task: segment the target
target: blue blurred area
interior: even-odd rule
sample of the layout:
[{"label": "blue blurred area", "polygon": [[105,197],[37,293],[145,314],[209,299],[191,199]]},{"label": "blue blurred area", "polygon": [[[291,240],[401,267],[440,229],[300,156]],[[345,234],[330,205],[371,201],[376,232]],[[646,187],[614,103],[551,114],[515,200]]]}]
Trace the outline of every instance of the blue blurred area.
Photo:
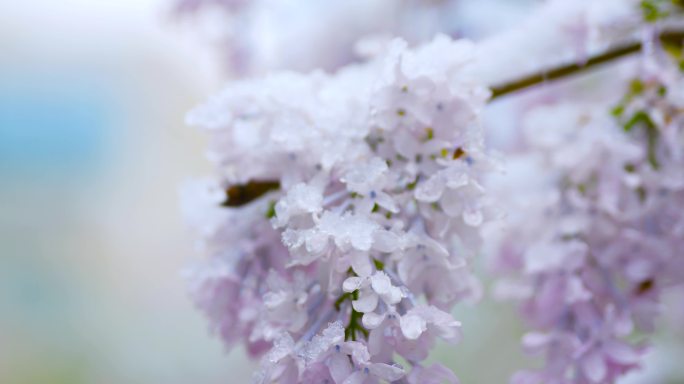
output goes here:
[{"label": "blue blurred area", "polygon": [[36,76],[31,73],[25,73],[0,84],[0,170],[2,174],[15,176],[58,175],[62,177],[75,177],[74,173],[91,172],[102,165],[109,134],[115,125],[112,99],[105,89],[92,80],[84,79],[50,79],[46,81],[36,81]]},{"label": "blue blurred area", "polygon": [[159,12],[163,9],[157,0],[74,1],[0,2],[0,384],[220,383],[230,373],[245,378],[252,369],[237,351],[227,361],[219,341],[207,334],[206,322],[187,300],[185,282],[178,276],[193,250],[177,208],[177,188],[187,176],[205,174],[207,166],[201,155],[204,146],[200,135],[183,124],[183,114],[207,94],[209,84],[199,71],[194,48],[189,48],[168,32]]}]

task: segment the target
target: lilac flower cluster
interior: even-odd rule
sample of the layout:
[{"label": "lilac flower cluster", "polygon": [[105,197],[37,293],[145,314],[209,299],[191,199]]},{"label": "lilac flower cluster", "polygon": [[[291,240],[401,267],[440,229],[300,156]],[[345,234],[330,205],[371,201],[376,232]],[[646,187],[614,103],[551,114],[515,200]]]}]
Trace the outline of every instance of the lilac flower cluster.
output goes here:
[{"label": "lilac flower cluster", "polygon": [[[189,184],[183,193],[184,213],[200,236],[199,248],[210,257],[187,272],[193,298],[227,346],[243,344],[250,356],[262,358],[255,383],[457,383],[456,375],[440,364],[423,365],[436,341],[459,342],[461,325],[451,314],[456,303],[479,298],[483,289],[470,271],[471,259],[485,244],[492,253],[498,278],[494,295],[518,301],[531,331],[522,338],[525,351],[545,357],[541,369],[516,372],[511,381],[516,384],[611,384],[641,365],[661,306],[662,291],[684,281],[684,261],[677,252],[684,247],[684,124],[684,87],[682,46],[662,46],[679,37],[657,38],[660,27],[682,26],[676,18],[683,9],[681,1],[651,0],[550,0],[518,28],[474,45],[442,36],[411,50],[403,40],[370,39],[360,46],[368,62],[341,67],[335,74],[278,72],[259,79],[237,81],[188,115],[188,123],[201,128],[209,137],[208,157],[216,169],[216,178]],[[640,58],[609,75],[597,75],[607,86],[620,81],[629,86],[623,97],[563,98],[554,86],[544,97],[529,99],[509,117],[525,116],[521,156],[510,154],[513,181],[502,190],[480,184],[498,166],[484,148],[480,117],[491,93],[481,84],[500,83],[563,62],[591,63],[588,59],[618,44],[623,51],[642,51]],[[313,33],[340,57],[318,50],[302,65],[308,54],[281,42],[275,45],[297,59],[292,63],[275,53],[276,63],[257,63],[261,47],[234,34],[237,46],[253,48],[242,58],[250,74],[273,68],[338,68],[351,60],[349,37],[395,28],[381,23],[342,35],[343,42]],[[206,3],[221,5],[245,25],[261,18],[262,2],[194,0],[181,2],[190,8]],[[480,231],[496,215],[491,196],[509,212],[507,231],[487,231],[484,245]]]},{"label": "lilac flower cluster", "polygon": [[[369,383],[392,380],[413,383],[457,382],[455,375],[439,363],[428,367],[421,364],[438,339],[458,343],[461,324],[450,315],[455,302],[480,295],[479,283],[469,272],[468,261],[480,246],[479,227],[494,214],[479,179],[496,167],[484,150],[479,115],[490,93],[461,75],[473,56],[473,44],[440,36],[429,44],[411,50],[397,39],[380,56],[364,64],[348,67],[334,75],[279,73],[260,80],[240,80],[189,114],[188,122],[204,129],[210,137],[208,156],[217,168],[217,180],[194,183],[185,190],[186,213],[203,238],[202,245],[211,258],[190,273],[194,298],[228,346],[242,341],[253,356],[263,356],[260,369],[254,382],[296,383],[300,382]],[[259,183],[273,186],[259,198],[239,207],[232,207],[225,190],[237,185],[247,188]]]},{"label": "lilac flower cluster", "polygon": [[512,382],[521,384],[550,383],[613,383],[620,377],[639,366],[646,348],[644,334],[653,331],[662,290],[683,280],[684,261],[679,255],[684,244],[684,170],[684,76],[657,52],[654,56],[648,55],[638,78],[631,81],[629,91],[609,115],[607,105],[566,102],[537,108],[527,117],[528,143],[534,150],[527,162],[539,181],[527,190],[508,191],[528,196],[529,201],[517,200],[521,216],[511,218],[512,224],[499,245],[497,268],[507,276],[496,288],[499,296],[520,300],[523,315],[534,330],[523,337],[525,351],[546,356],[542,370],[518,372]]}]

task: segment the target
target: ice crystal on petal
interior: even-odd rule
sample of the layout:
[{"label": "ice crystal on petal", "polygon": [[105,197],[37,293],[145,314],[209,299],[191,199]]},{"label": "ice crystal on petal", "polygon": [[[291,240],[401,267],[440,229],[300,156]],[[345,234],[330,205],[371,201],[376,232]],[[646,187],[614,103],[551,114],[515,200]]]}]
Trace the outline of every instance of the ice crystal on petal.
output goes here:
[{"label": "ice crystal on petal", "polygon": [[285,198],[279,200],[275,207],[276,224],[280,226],[285,225],[292,217],[303,214],[310,214],[319,212],[322,208],[323,194],[319,188],[301,183],[292,187]]},{"label": "ice crystal on petal", "polygon": [[321,231],[327,235],[331,236],[337,246],[344,249],[351,247],[363,251],[369,251],[372,245],[374,232],[379,228],[377,223],[364,216],[356,215],[351,213],[339,214],[327,211],[323,213],[318,224]]}]

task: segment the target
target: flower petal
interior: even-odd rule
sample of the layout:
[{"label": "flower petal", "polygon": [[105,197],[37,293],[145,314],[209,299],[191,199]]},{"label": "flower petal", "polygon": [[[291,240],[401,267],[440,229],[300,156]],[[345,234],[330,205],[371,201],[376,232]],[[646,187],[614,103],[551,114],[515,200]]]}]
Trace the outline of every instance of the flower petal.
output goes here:
[{"label": "flower petal", "polygon": [[602,381],[605,377],[606,373],[606,366],[603,357],[601,353],[597,351],[593,351],[583,358],[581,363],[582,369],[585,375],[594,383],[598,383]]},{"label": "flower petal", "polygon": [[359,312],[365,313],[373,311],[377,307],[378,301],[378,296],[374,293],[370,292],[362,296],[359,299],[352,302],[352,305],[355,310]]},{"label": "flower petal", "polygon": [[400,318],[400,324],[401,330],[403,334],[407,339],[414,340],[418,339],[423,332],[427,329],[427,325],[425,319],[419,315],[413,314],[408,314]]},{"label": "flower petal", "polygon": [[370,329],[374,329],[381,325],[385,318],[385,316],[383,313],[382,315],[371,312],[367,313],[366,312],[362,318],[362,322],[365,328]]},{"label": "flower petal", "polygon": [[365,279],[355,276],[351,276],[353,277],[348,277],[343,283],[343,290],[346,292],[352,292],[362,287],[362,285]]},{"label": "flower petal", "polygon": [[639,351],[632,347],[623,343],[616,341],[611,341],[604,343],[603,348],[605,352],[610,358],[612,361],[623,364],[634,364],[639,362],[641,358]]},{"label": "flower petal", "polygon": [[392,287],[391,281],[388,275],[381,271],[374,274],[371,278],[371,286],[376,293],[382,295],[389,293],[389,292]]},{"label": "flower petal", "polygon": [[332,377],[336,384],[342,383],[352,372],[352,367],[348,355],[341,353],[337,352],[332,354],[328,363],[329,370]]},{"label": "flower petal", "polygon": [[392,382],[398,380],[404,376],[405,372],[403,368],[399,366],[381,363],[375,363],[368,366],[370,373],[379,378],[387,381]]}]

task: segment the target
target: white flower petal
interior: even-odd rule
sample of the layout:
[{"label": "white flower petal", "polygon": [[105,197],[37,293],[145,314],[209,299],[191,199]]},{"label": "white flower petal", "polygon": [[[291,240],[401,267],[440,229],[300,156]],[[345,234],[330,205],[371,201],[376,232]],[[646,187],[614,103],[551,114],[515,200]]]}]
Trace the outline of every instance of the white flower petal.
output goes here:
[{"label": "white flower petal", "polygon": [[365,328],[369,329],[374,329],[381,325],[385,318],[384,314],[380,315],[373,312],[368,312],[370,313],[365,313],[363,317],[362,318],[362,322]]},{"label": "white flower petal", "polygon": [[331,376],[336,384],[343,383],[346,378],[349,377],[352,372],[352,368],[351,363],[349,360],[348,355],[338,352],[331,354],[328,364],[329,371]]},{"label": "white flower petal", "polygon": [[370,312],[374,310],[377,306],[378,302],[378,296],[371,292],[365,294],[361,293],[359,299],[352,302],[353,307],[356,311],[364,313]]},{"label": "white flower petal", "polygon": [[374,235],[373,249],[382,252],[390,253],[398,249],[400,240],[398,236],[394,233],[390,231],[384,230],[377,230]]},{"label": "white flower petal", "polygon": [[623,343],[616,341],[611,341],[604,343],[603,348],[605,352],[610,358],[612,361],[623,364],[634,364],[639,362],[641,358],[641,354],[635,348]]},{"label": "white flower petal", "polygon": [[414,340],[418,339],[423,332],[427,329],[427,325],[425,319],[418,315],[414,314],[408,314],[400,318],[400,324],[401,330],[403,334],[407,339]]},{"label": "white flower petal", "polygon": [[597,351],[592,351],[586,356],[582,359],[581,364],[582,370],[587,377],[594,383],[600,383],[604,379],[607,372],[606,366],[605,362],[601,353]]},{"label": "white flower petal", "polygon": [[378,205],[390,212],[395,214],[399,212],[399,209],[394,199],[388,194],[384,192],[377,192],[377,196],[375,200]]},{"label": "white flower petal", "polygon": [[351,276],[353,277],[348,277],[343,283],[343,290],[346,292],[352,292],[360,288],[361,288],[362,284],[364,280],[363,278],[355,276]]},{"label": "white flower petal", "polygon": [[542,351],[548,344],[551,340],[550,336],[546,334],[534,332],[529,332],[523,336],[522,341],[522,345],[524,349],[527,353],[537,353]]},{"label": "white flower petal", "polygon": [[384,301],[388,304],[392,305],[395,304],[399,303],[404,296],[404,293],[403,293],[401,288],[392,286],[394,287],[391,287],[388,293],[382,296]]},{"label": "white flower petal", "polygon": [[400,366],[380,363],[375,363],[368,366],[370,373],[379,378],[387,381],[392,382],[398,380],[403,377],[405,373],[404,369]]},{"label": "white flower petal", "polygon": [[351,265],[352,269],[357,275],[362,277],[366,277],[371,275],[373,271],[373,267],[368,255],[362,252],[354,252],[349,255],[351,259]]},{"label": "white flower petal", "polygon": [[365,195],[372,191],[376,185],[381,179],[388,169],[387,163],[382,159],[375,157],[368,161],[361,164],[363,165],[353,167],[346,173],[342,179],[347,185],[348,190]]},{"label": "white flower petal", "polygon": [[381,271],[375,273],[371,278],[371,286],[376,293],[380,295],[383,295],[388,293],[392,287],[391,281],[388,275]]},{"label": "white flower petal", "polygon": [[367,374],[362,371],[358,371],[351,374],[348,378],[347,377],[343,383],[344,384],[362,384],[368,376]]},{"label": "white flower petal", "polygon": [[328,244],[329,237],[325,234],[318,231],[310,231],[305,237],[306,250],[310,253],[317,254],[324,252]]},{"label": "white flower petal", "polygon": [[482,224],[483,220],[483,216],[482,212],[478,209],[474,208],[467,208],[463,213],[462,217],[465,223],[470,226],[476,227]]},{"label": "white flower petal", "polygon": [[445,187],[445,183],[442,175],[438,173],[438,174],[432,176],[427,180],[421,183],[419,183],[414,193],[414,196],[418,201],[430,203],[438,201],[442,195]]}]

